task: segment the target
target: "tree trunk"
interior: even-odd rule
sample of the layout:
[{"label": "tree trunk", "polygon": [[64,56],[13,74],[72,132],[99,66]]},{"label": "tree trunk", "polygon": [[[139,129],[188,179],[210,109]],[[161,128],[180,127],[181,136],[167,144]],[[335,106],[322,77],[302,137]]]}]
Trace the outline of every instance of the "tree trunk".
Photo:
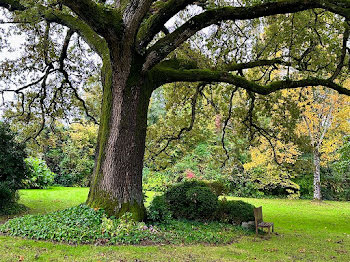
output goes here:
[{"label": "tree trunk", "polygon": [[314,163],[314,200],[316,200],[320,201],[321,199],[321,192],[320,173],[320,154],[318,148],[315,148],[313,156],[314,158],[313,165]]},{"label": "tree trunk", "polygon": [[135,220],[143,220],[145,216],[145,211],[143,203],[142,178],[143,159],[144,155],[147,124],[147,115],[149,102],[151,93],[142,79],[138,70],[126,69],[120,65],[109,68],[108,65],[104,70],[105,77],[104,80],[103,101],[98,140],[97,156],[89,194],[87,202],[88,205],[95,208],[103,208],[109,215],[120,216],[126,212],[132,213]]}]

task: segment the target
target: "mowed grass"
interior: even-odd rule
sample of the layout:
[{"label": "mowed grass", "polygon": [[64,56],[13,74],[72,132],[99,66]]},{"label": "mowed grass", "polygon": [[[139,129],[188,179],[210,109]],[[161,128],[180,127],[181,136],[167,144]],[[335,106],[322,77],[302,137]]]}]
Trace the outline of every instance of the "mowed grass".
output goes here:
[{"label": "mowed grass", "polygon": [[[247,236],[241,238],[236,242],[230,245],[214,246],[203,245],[181,246],[101,246],[85,245],[73,246],[41,241],[35,241],[5,236],[0,236],[0,261],[350,261],[350,203],[327,201],[320,203],[304,200],[270,199],[241,199],[257,206],[263,205],[264,219],[275,223],[275,230],[277,234],[272,235],[271,238]],[[85,201],[88,193],[88,188],[52,188],[44,190],[20,190],[21,202],[30,208],[29,213],[34,214],[45,213],[64,208],[77,205]],[[152,199],[155,193],[149,192],[148,202]]]}]

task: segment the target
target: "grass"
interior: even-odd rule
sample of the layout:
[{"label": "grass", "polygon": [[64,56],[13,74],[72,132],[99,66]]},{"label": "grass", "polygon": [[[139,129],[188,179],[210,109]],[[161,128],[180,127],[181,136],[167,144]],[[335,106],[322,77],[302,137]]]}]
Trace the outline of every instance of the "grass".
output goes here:
[{"label": "grass", "polygon": [[[0,236],[0,261],[254,261],[349,261],[350,253],[350,202],[337,202],[327,201],[320,203],[304,200],[258,199],[241,199],[257,206],[263,205],[264,220],[274,222],[277,234],[269,238],[256,238],[249,236],[242,237],[236,242],[230,245],[212,246],[204,245],[176,246],[172,245],[150,246],[104,246],[82,245],[76,246],[39,241],[27,240],[19,238],[4,236]],[[88,192],[87,188],[51,188],[44,190],[21,190],[21,202],[32,209],[28,212],[32,214],[45,213],[77,205],[85,201]],[[149,201],[155,193],[149,192]]]}]

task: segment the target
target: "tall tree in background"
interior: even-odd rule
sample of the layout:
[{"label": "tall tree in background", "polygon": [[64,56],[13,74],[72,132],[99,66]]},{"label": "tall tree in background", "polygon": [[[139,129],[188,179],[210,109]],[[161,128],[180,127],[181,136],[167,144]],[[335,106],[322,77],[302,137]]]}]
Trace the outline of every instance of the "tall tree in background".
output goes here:
[{"label": "tall tree in background", "polygon": [[[95,168],[87,203],[91,206],[104,208],[109,214],[120,215],[128,211],[133,213],[135,219],[143,219],[144,215],[142,188],[142,172],[147,124],[147,111],[151,95],[154,90],[166,83],[179,82],[204,82],[197,86],[196,96],[206,84],[216,82],[223,82],[232,85],[232,95],[239,88],[244,89],[254,98],[254,93],[266,95],[282,89],[321,85],[335,90],[342,94],[350,95],[350,90],[341,86],[342,76],[346,75],[348,26],[346,21],[350,21],[350,0],[321,0],[244,1],[168,0],[117,0],[113,1],[75,0],[0,0],[0,6],[8,10],[6,14],[9,23],[23,24],[18,29],[23,32],[30,32],[28,46],[40,46],[40,52],[32,52],[35,48],[26,50],[34,56],[28,55],[20,60],[41,61],[30,65],[35,80],[28,84],[16,88],[14,83],[22,83],[28,79],[20,76],[29,66],[14,67],[6,60],[3,66],[3,80],[12,83],[0,88],[2,92],[13,92],[18,97],[23,116],[38,113],[42,120],[41,126],[34,134],[38,134],[45,124],[45,115],[48,111],[54,116],[56,111],[62,111],[71,97],[75,96],[85,110],[89,108],[80,97],[75,85],[83,74],[89,74],[84,66],[83,56],[70,45],[71,39],[78,48],[82,38],[102,61],[101,77],[103,93]],[[231,63],[211,65],[195,64],[188,59],[179,59],[173,54],[183,43],[206,27],[232,21],[240,30],[239,21],[254,21],[249,27],[255,35],[259,28],[266,26],[271,20],[262,18],[280,14],[304,12],[311,15],[315,14],[316,19],[312,18],[317,36],[318,19],[323,18],[326,10],[327,23],[335,23],[333,35],[342,36],[345,40],[337,41],[330,47],[326,45],[306,46],[290,43],[298,57],[286,56],[280,52],[264,52],[270,50],[271,44],[263,41],[258,46],[261,52],[256,52],[252,55],[231,56],[229,52],[222,54],[231,58]],[[279,79],[254,78],[244,74],[244,70],[257,67],[266,68],[284,67],[288,73]],[[331,64],[326,67],[330,70],[334,69],[331,76],[314,69],[309,55],[314,51],[326,50]],[[173,28],[167,28],[166,23],[177,14],[184,15],[185,19]],[[251,53],[253,44],[258,40],[258,36],[254,41],[246,40],[245,45],[238,40],[236,44],[247,48],[246,54]],[[79,67],[71,64],[73,57],[80,65],[79,73],[74,72]],[[301,73],[293,79],[289,72],[299,71]],[[28,95],[30,87],[36,91]],[[330,31],[328,26],[323,30]],[[61,108],[57,101],[61,102]]]},{"label": "tall tree in background", "polygon": [[342,97],[330,90],[324,90],[319,88],[315,89],[302,91],[305,101],[299,104],[303,108],[301,118],[302,119],[297,129],[299,135],[305,135],[309,138],[313,159],[314,187],[314,193],[313,198],[316,200],[321,200],[321,157],[322,153],[328,153],[325,155],[329,156],[339,148],[341,147],[342,141],[345,135],[349,134],[350,130],[349,118],[350,116],[350,102],[346,97]]}]

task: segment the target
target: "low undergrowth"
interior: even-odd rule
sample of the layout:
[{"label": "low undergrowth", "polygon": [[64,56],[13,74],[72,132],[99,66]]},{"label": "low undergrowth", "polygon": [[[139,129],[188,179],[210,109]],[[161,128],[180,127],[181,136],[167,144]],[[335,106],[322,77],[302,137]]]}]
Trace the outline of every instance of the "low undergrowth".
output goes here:
[{"label": "low undergrowth", "polygon": [[108,217],[102,209],[93,209],[85,205],[81,205],[43,215],[28,215],[10,220],[6,223],[0,226],[0,232],[12,236],[17,236],[39,240],[47,240],[77,244],[87,243],[104,244],[158,244],[162,243],[171,244],[192,244],[197,243],[220,244],[230,243],[245,233],[242,228],[226,224],[215,222],[205,223],[181,220],[171,220],[166,223],[160,223],[151,225],[141,222],[136,222],[131,219],[131,214],[127,214],[120,218]]}]

